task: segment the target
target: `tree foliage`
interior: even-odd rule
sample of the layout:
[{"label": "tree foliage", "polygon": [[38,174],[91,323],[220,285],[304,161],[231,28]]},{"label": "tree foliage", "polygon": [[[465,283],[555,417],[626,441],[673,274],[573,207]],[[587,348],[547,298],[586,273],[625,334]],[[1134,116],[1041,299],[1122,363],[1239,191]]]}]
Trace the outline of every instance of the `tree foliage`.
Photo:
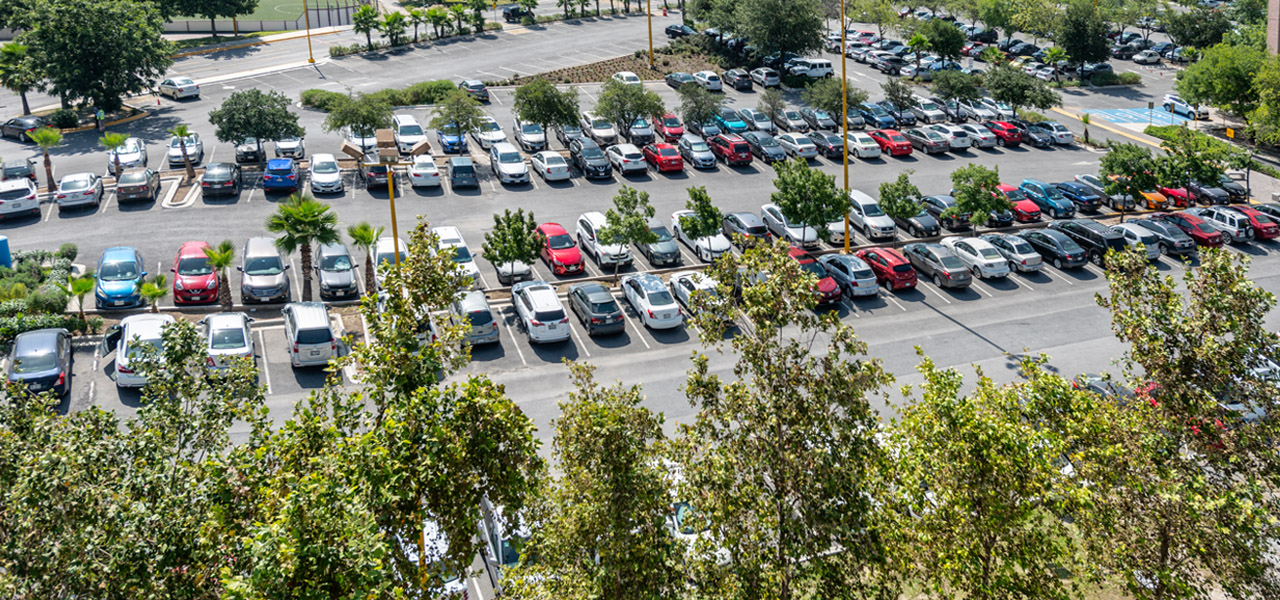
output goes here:
[{"label": "tree foliage", "polygon": [[740,33],[747,38],[765,55],[775,52],[792,52],[803,56],[822,48],[823,12],[819,0],[741,0],[733,11],[734,19],[732,30]]},{"label": "tree foliage", "polygon": [[715,94],[698,85],[689,84],[681,86],[678,90],[680,101],[680,113],[686,124],[699,124],[711,121],[724,105],[725,99],[724,94]]},{"label": "tree foliage", "polygon": [[909,178],[915,171],[908,169],[899,173],[896,180],[882,183],[879,188],[879,197],[878,204],[885,213],[895,219],[904,220],[914,217],[919,214],[922,208],[920,201],[922,195],[919,189]]},{"label": "tree foliage", "polygon": [[628,85],[611,79],[601,90],[595,111],[598,115],[622,128],[628,128],[638,118],[664,114],[665,110],[662,100],[656,93],[639,85]]},{"label": "tree foliage", "polygon": [[31,114],[27,94],[38,89],[40,84],[40,78],[35,62],[30,54],[26,45],[18,42],[10,42],[0,46],[0,86],[20,95],[24,115]]},{"label": "tree foliage", "polygon": [[362,5],[351,15],[353,28],[356,33],[366,35],[367,50],[373,50],[372,33],[377,30],[379,26],[379,22],[377,10],[371,5]]},{"label": "tree foliage", "polygon": [[816,109],[824,111],[834,116],[843,114],[846,105],[852,110],[869,98],[867,92],[851,85],[842,85],[841,80],[834,78],[825,78],[808,83],[801,93],[801,97],[804,102]]},{"label": "tree foliage", "polygon": [[901,110],[916,106],[915,91],[911,85],[898,78],[888,78],[881,86],[885,99]]},{"label": "tree foliage", "polygon": [[443,129],[450,130],[460,136],[465,136],[479,129],[483,121],[484,113],[479,102],[462,89],[454,89],[447,93],[439,104],[434,108],[429,126],[438,130]]},{"label": "tree foliage", "polygon": [[1257,106],[1258,95],[1255,91],[1255,78],[1268,60],[1265,51],[1246,46],[1218,45],[1204,49],[1201,60],[1193,63],[1180,73],[1175,83],[1175,88],[1182,97],[1191,103],[1209,105],[1239,116],[1244,116]]},{"label": "tree foliage", "polygon": [[849,209],[849,202],[842,190],[837,187],[833,176],[810,167],[807,160],[798,157],[772,164],[776,175],[773,183],[776,189],[770,196],[771,201],[779,206],[784,216],[790,221],[815,228],[823,239],[829,235],[828,224],[844,217]]},{"label": "tree foliage", "polygon": [[[1252,133],[1261,141],[1274,144],[1280,142],[1280,59],[1269,55],[1260,65],[1252,82],[1255,104],[1248,114],[1248,122]],[[1223,82],[1224,86],[1229,84]]]},{"label": "tree foliage", "polygon": [[965,33],[950,22],[939,19],[931,19],[923,24],[917,31],[917,35],[923,35],[928,41],[930,49],[943,59],[954,60],[958,59],[966,42]]},{"label": "tree foliage", "polygon": [[1171,40],[1177,45],[1195,48],[1209,48],[1222,42],[1225,35],[1231,31],[1234,25],[1222,11],[1198,6],[1185,11],[1166,11],[1162,19]]},{"label": "tree foliage", "polygon": [[682,217],[680,227],[689,238],[696,239],[716,235],[721,229],[723,214],[711,201],[704,186],[692,186],[687,189],[689,197],[686,203],[686,209],[693,212],[691,216]]},{"label": "tree foliage", "polygon": [[393,121],[393,110],[390,104],[380,97],[363,94],[358,94],[344,102],[338,102],[330,111],[326,117],[323,126],[326,131],[332,132],[347,128],[353,131],[371,134],[379,129],[391,128]]},{"label": "tree foliage", "polygon": [[1110,50],[1106,34],[1109,28],[1090,0],[1072,0],[1066,7],[1058,26],[1054,40],[1057,47],[1062,48],[1074,61],[1090,63],[1107,61],[1110,57]]},{"label": "tree foliage", "polygon": [[516,89],[513,102],[514,108],[521,121],[540,124],[545,129],[559,125],[571,125],[577,123],[579,108],[577,89],[571,88],[561,91],[543,78],[538,77]]},{"label": "tree foliage", "polygon": [[509,208],[501,215],[495,213],[492,231],[486,232],[482,250],[484,256],[488,261],[496,266],[518,263],[531,264],[538,258],[542,243],[537,228],[538,224],[532,212],[527,213],[521,208],[513,212]]},{"label": "tree foliage", "polygon": [[932,84],[932,90],[941,100],[975,100],[981,97],[981,93],[978,87],[976,78],[972,74],[949,70],[944,70],[934,74]]},{"label": "tree foliage", "polygon": [[301,297],[304,302],[310,301],[312,296],[311,282],[313,271],[313,244],[322,245],[335,243],[340,240],[338,229],[338,215],[328,206],[307,195],[295,193],[266,220],[265,229],[280,236],[275,239],[275,246],[287,256],[296,251],[300,252],[302,284]]},{"label": "tree foliage", "polygon": [[787,107],[786,101],[779,90],[775,89],[767,89],[761,93],[761,97],[757,104],[757,109],[766,115],[771,121],[776,121],[782,113]]},{"label": "tree foliage", "polygon": [[1158,182],[1156,161],[1148,148],[1130,143],[1113,143],[1100,161],[1100,173],[1106,183],[1106,193],[1114,197],[1128,197],[1133,199],[1137,204],[1141,204],[1142,192],[1146,190],[1154,190]]},{"label": "tree foliage", "polygon": [[216,38],[215,18],[231,19],[253,13],[259,4],[259,0],[168,0],[161,3],[171,5],[176,14],[202,17],[210,21],[211,30]]},{"label": "tree foliage", "polygon": [[305,131],[298,122],[298,115],[290,110],[290,101],[284,94],[274,91],[264,92],[254,87],[243,90],[237,90],[227,97],[219,107],[209,113],[209,120],[215,127],[215,135],[219,141],[237,143],[251,137],[260,140],[275,140],[305,136]]},{"label": "tree foliage", "polygon": [[1009,210],[1009,202],[1005,195],[997,189],[1000,184],[999,167],[989,167],[976,163],[971,163],[951,172],[951,177],[954,197],[957,201],[951,212],[970,215],[969,220],[974,226],[983,226],[996,213]]},{"label": "tree foliage", "polygon": [[990,70],[984,80],[985,85],[994,100],[1007,102],[1016,110],[1021,107],[1029,107],[1042,110],[1061,105],[1062,100],[1060,95],[1048,87],[1045,82],[1016,68],[1001,64]]},{"label": "tree foliage", "polygon": [[[621,245],[626,246],[633,244],[640,246],[656,242],[659,237],[648,227],[648,220],[655,215],[655,208],[650,204],[648,192],[638,190],[624,184],[613,197],[613,205],[606,213],[606,226],[596,233],[600,242],[607,245]],[[618,266],[615,261],[615,273]]]}]

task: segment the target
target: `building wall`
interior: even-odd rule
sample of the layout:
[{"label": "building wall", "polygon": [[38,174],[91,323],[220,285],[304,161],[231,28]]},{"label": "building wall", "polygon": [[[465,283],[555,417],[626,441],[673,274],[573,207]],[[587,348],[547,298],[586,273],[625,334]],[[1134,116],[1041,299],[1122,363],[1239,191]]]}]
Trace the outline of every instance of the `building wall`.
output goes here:
[{"label": "building wall", "polygon": [[1274,54],[1280,52],[1280,0],[1268,0],[1266,38],[1268,49]]}]

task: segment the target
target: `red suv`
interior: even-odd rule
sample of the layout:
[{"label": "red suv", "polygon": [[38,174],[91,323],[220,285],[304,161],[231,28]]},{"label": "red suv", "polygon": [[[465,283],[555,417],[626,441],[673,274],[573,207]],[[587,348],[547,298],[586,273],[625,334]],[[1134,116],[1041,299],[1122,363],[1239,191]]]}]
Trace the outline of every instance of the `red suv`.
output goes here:
[{"label": "red suv", "polygon": [[983,124],[989,130],[997,137],[997,144],[1010,147],[1016,147],[1023,141],[1021,131],[1016,127],[1008,122],[1000,121],[989,121]]},{"label": "red suv", "polygon": [[667,113],[659,117],[655,116],[652,120],[658,131],[668,143],[674,143],[685,134],[685,130],[683,124],[677,116],[672,113]]},{"label": "red suv", "polygon": [[798,262],[802,269],[812,274],[818,278],[817,291],[819,303],[824,304],[839,302],[842,295],[841,288],[830,275],[822,264],[818,262],[813,255],[799,248],[792,247],[789,251],[789,256]]},{"label": "red suv", "polygon": [[907,259],[895,249],[887,248],[870,248],[858,251],[855,255],[864,261],[871,267],[877,278],[877,283],[884,285],[891,290],[907,289],[914,288],[917,282],[917,275],[915,270]]},{"label": "red suv", "polygon": [[869,135],[879,146],[882,152],[895,156],[904,156],[911,155],[913,149],[911,143],[899,131],[892,129],[882,129],[871,132]]},{"label": "red suv", "polygon": [[1230,208],[1246,216],[1254,229],[1257,239],[1261,239],[1265,240],[1280,237],[1280,227],[1270,217],[1259,211],[1246,205],[1232,205]]},{"label": "red suv", "polygon": [[556,223],[544,223],[537,228],[542,240],[541,258],[547,263],[555,275],[564,275],[581,273],[584,267],[581,253],[573,239],[562,226]]},{"label": "red suv", "polygon": [[201,241],[191,241],[183,244],[178,251],[171,270],[174,274],[173,293],[175,304],[197,304],[217,302],[219,294],[218,276],[214,271],[204,250],[211,247],[208,243]]},{"label": "red suv", "polygon": [[709,139],[708,144],[715,156],[732,166],[747,165],[752,162],[752,157],[748,143],[742,138],[735,134],[719,134]]},{"label": "red suv", "polygon": [[1223,246],[1225,240],[1222,234],[1199,217],[1183,212],[1175,212],[1173,213],[1154,213],[1150,218],[1172,224],[1180,228],[1199,245],[1204,246],[1218,248]]}]

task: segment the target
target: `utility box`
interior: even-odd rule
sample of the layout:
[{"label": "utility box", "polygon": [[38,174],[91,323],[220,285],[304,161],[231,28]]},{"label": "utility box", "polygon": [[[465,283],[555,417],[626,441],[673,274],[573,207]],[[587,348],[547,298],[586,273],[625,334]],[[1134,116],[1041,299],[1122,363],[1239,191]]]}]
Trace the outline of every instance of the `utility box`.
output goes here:
[{"label": "utility box", "polygon": [[363,161],[365,155],[362,148],[344,139],[340,147],[340,151],[356,161]]},{"label": "utility box", "polygon": [[390,129],[377,129],[375,133],[376,144],[378,148],[396,148],[396,145],[394,131]]},{"label": "utility box", "polygon": [[428,139],[424,138],[412,147],[409,152],[410,156],[419,156],[425,154],[430,154],[431,145]]}]

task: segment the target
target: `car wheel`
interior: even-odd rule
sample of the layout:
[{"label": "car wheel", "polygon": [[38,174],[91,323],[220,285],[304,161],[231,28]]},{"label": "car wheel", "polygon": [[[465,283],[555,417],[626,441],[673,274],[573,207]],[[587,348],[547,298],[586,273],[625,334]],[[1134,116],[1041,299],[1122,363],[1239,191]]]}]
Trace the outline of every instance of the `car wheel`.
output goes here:
[{"label": "car wheel", "polygon": [[942,287],[941,278],[936,272],[933,276],[932,280],[935,286],[940,287]]},{"label": "car wheel", "polygon": [[1062,263],[1060,259],[1059,258],[1055,258],[1054,257],[1053,262],[1054,267],[1060,270],[1062,269]]},{"label": "car wheel", "polygon": [[1096,264],[1102,267],[1103,260],[1103,256],[1101,252],[1097,250],[1095,250],[1090,253],[1090,260]]},{"label": "car wheel", "polygon": [[979,268],[973,265],[970,269],[971,274],[974,279],[979,279],[981,276],[981,272]]},{"label": "car wheel", "polygon": [[1001,147],[1005,146],[1005,144],[1003,138],[1001,138],[997,137],[996,144]]},{"label": "car wheel", "polygon": [[910,234],[914,237],[922,237],[920,233],[921,233],[918,227],[913,225],[909,227]]}]

